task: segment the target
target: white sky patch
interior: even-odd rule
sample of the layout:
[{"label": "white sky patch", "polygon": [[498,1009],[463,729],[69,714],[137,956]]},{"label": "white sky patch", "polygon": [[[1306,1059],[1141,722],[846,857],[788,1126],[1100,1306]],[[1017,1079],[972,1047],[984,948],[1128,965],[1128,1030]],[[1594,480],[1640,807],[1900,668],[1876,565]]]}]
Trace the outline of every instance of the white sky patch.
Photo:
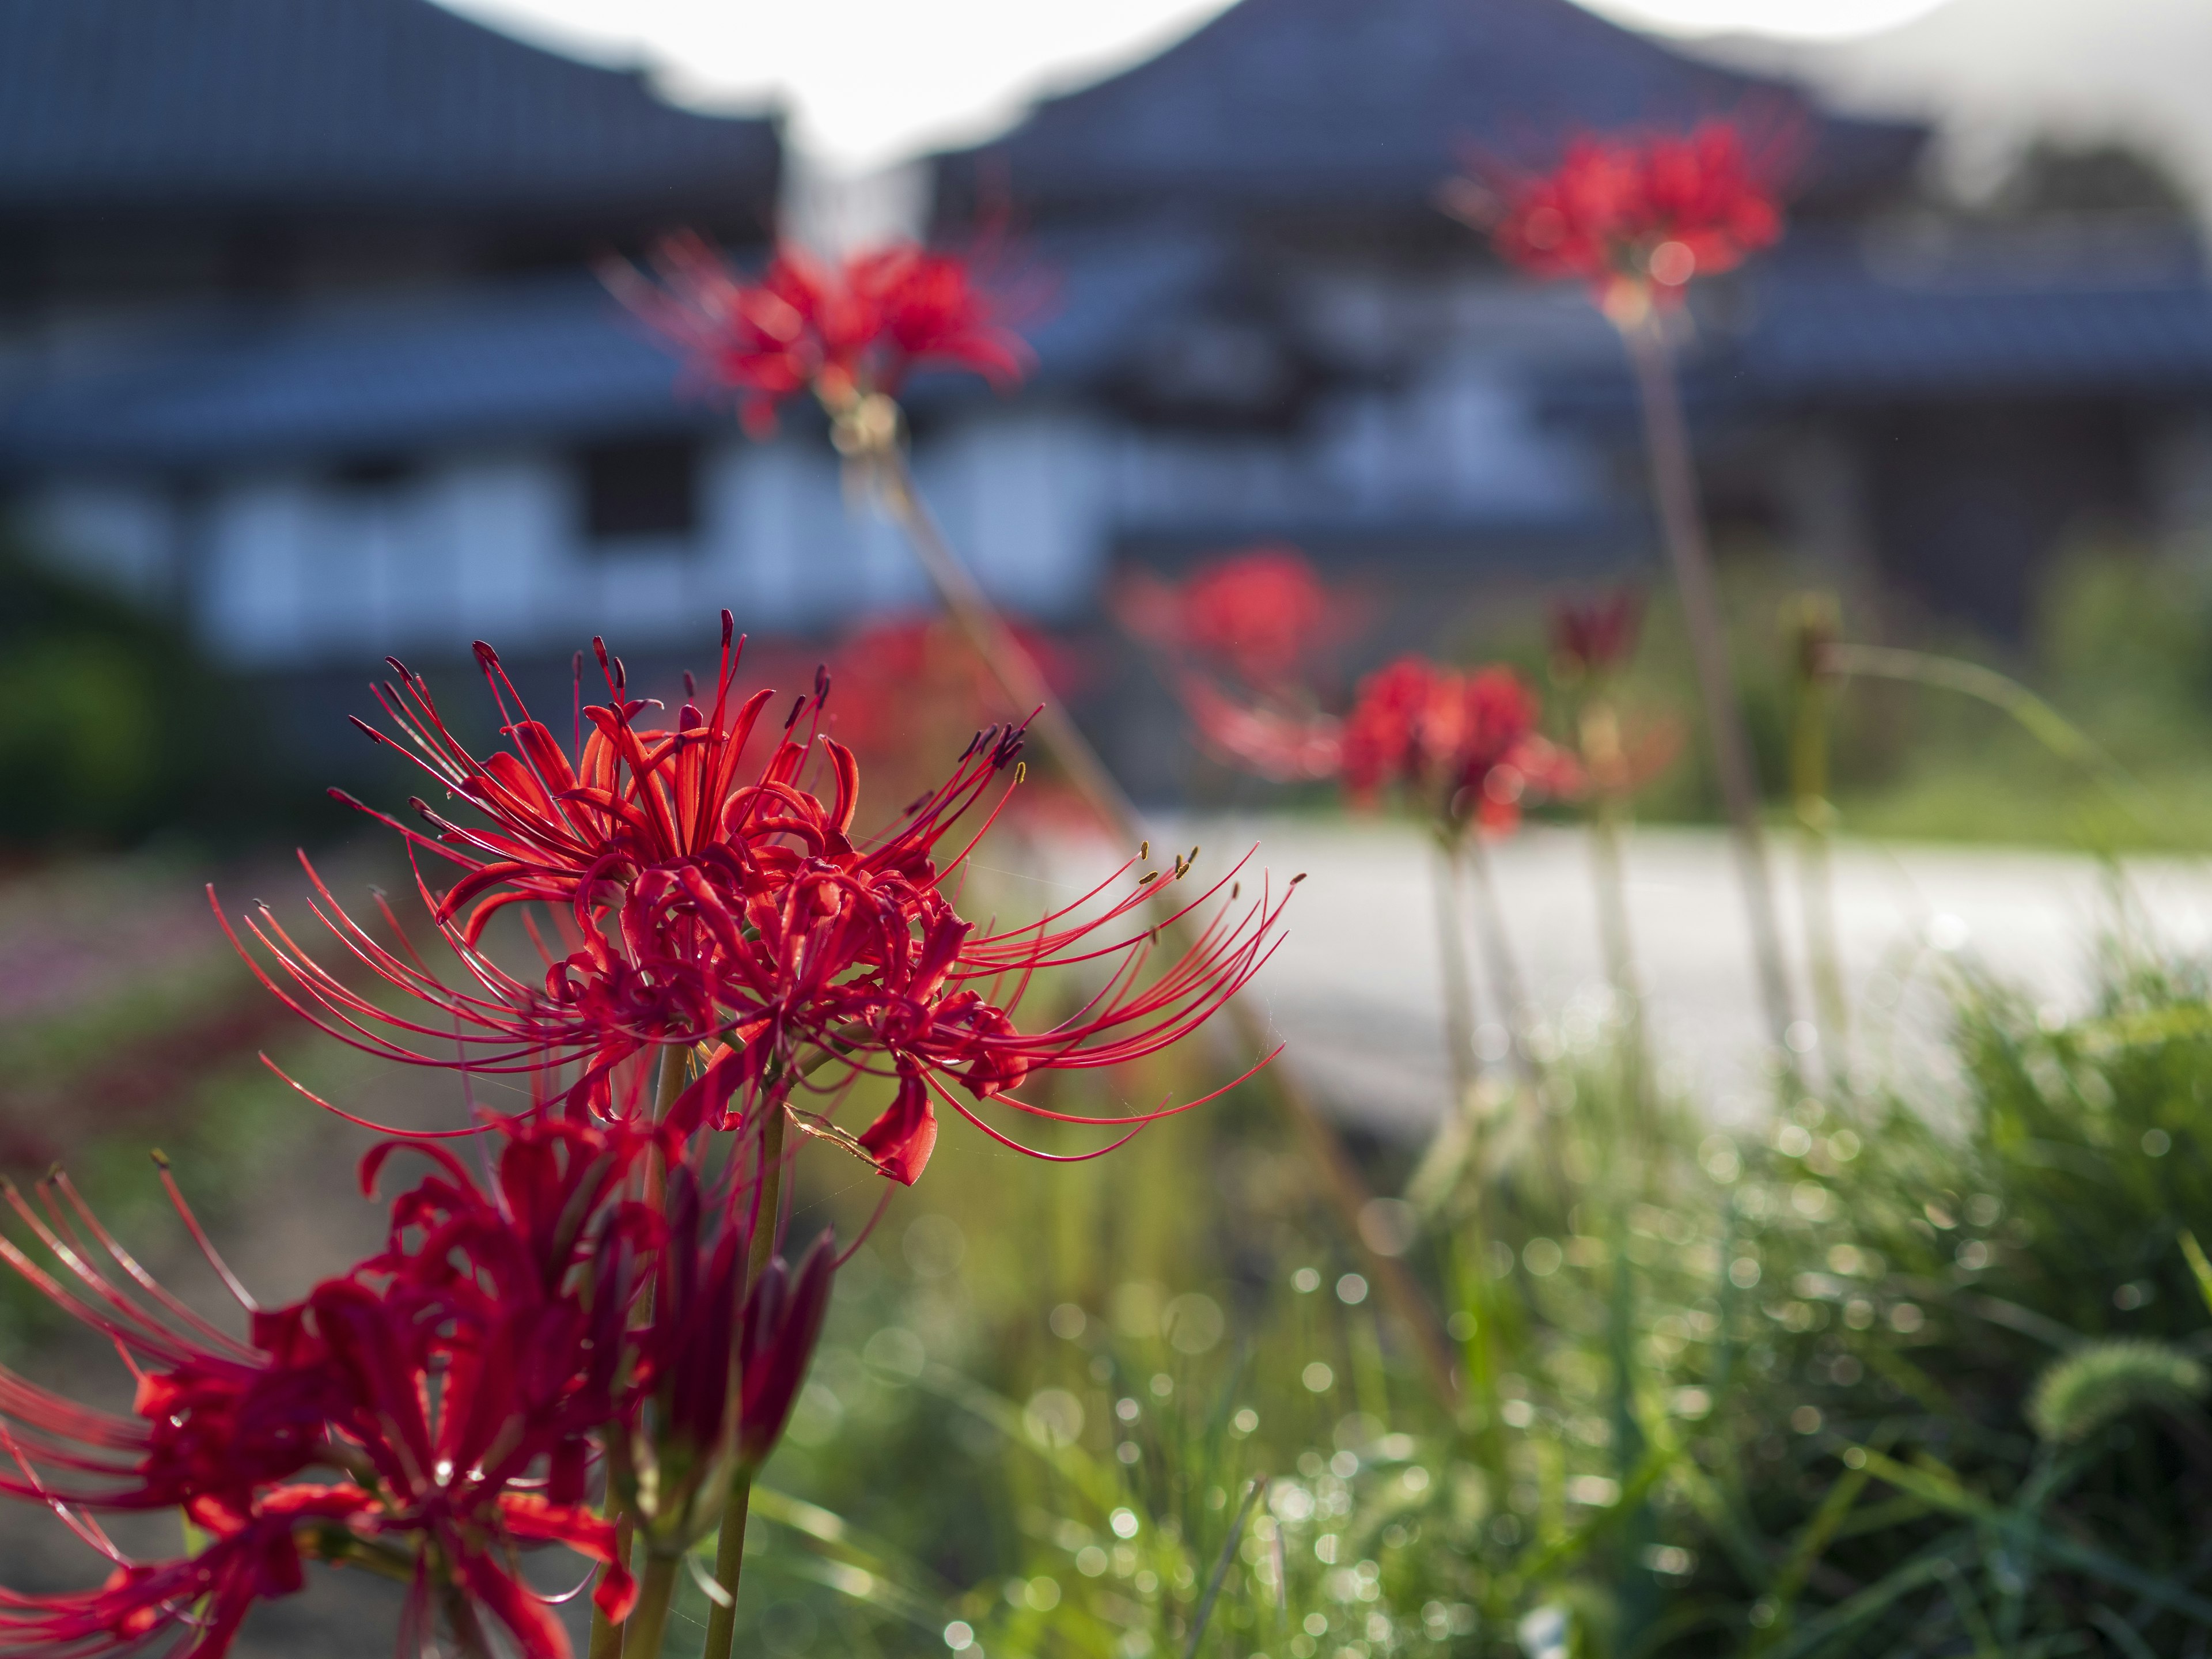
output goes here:
[{"label": "white sky patch", "polygon": [[[698,107],[756,110],[779,103],[793,114],[793,137],[817,162],[842,172],[881,166],[939,145],[976,141],[1010,123],[1036,95],[1085,83],[1142,60],[1227,9],[1225,0],[445,0],[454,9],[538,43],[604,62],[645,67],[670,96]],[[1680,33],[1738,31],[1834,40],[1888,27],[1931,10],[1946,0],[1586,0],[1592,8],[1626,23]]]},{"label": "white sky patch", "polygon": [[1009,124],[1040,94],[1078,86],[1143,60],[1225,9],[1228,0],[446,0],[453,9],[538,42],[605,62],[645,66],[670,96],[696,107],[750,111],[780,103],[793,114],[793,137],[822,162],[848,170],[883,165],[940,145],[975,141]]},{"label": "white sky patch", "polygon": [[1682,33],[1747,33],[1785,39],[1833,41],[1876,33],[1911,22],[1937,9],[1948,0],[1582,0],[1588,9],[1632,26]]}]

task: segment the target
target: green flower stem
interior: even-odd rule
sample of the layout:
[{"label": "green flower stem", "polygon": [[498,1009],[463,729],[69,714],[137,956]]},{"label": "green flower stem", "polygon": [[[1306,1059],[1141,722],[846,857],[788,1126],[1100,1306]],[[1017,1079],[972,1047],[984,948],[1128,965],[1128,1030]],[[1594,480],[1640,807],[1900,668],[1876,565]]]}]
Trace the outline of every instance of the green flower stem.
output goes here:
[{"label": "green flower stem", "polygon": [[[741,1464],[732,1475],[717,1541],[714,1578],[726,1597],[711,1604],[703,1659],[728,1659],[734,1641],[735,1610],[753,1474],[751,1468]],[[760,1157],[761,1182],[759,1218],[750,1247],[744,1289],[747,1295],[763,1275],[772,1258],[780,1205],[787,1115],[779,1099],[763,1123]]]},{"label": "green flower stem", "polygon": [[[689,1049],[682,1045],[666,1045],[662,1051],[656,1087],[655,1121],[666,1116],[687,1081]],[[594,1604],[591,1616],[588,1659],[619,1659],[624,1651],[626,1627],[611,1624]],[[629,1561],[634,1534],[633,1518],[624,1510],[616,1490],[610,1463],[608,1487],[604,1500],[604,1510],[616,1523],[615,1552],[617,1560]],[[648,1159],[645,1178],[647,1203],[658,1211],[665,1191],[665,1173],[656,1153]],[[612,1569],[601,1569],[601,1583]]]},{"label": "green flower stem", "polygon": [[623,1629],[623,1653],[626,1659],[658,1659],[662,1649],[667,1616],[672,1605],[680,1558],[654,1554],[649,1556],[641,1579],[637,1604]]},{"label": "green flower stem", "polygon": [[1680,394],[1669,349],[1657,318],[1646,317],[1621,330],[1640,394],[1655,497],[1692,647],[1711,751],[1735,842],[1761,995],[1771,1038],[1785,1067],[1796,1068],[1784,1036],[1793,1021],[1792,1000],[1760,823],[1759,784],[1729,661]]},{"label": "green flower stem", "polygon": [[717,1541],[714,1578],[727,1596],[726,1603],[714,1601],[711,1606],[702,1659],[728,1659],[733,1648],[736,1597],[738,1590],[753,1472],[742,1468],[733,1477]]}]

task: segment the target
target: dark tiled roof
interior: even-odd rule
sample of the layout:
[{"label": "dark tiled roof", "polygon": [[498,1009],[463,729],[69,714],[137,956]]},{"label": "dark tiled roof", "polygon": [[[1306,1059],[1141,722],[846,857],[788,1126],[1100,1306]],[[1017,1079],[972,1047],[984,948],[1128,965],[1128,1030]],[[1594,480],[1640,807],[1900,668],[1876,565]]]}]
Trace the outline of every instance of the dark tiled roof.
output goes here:
[{"label": "dark tiled roof", "polygon": [[719,418],[704,403],[678,400],[672,361],[629,325],[601,287],[584,277],[466,291],[427,301],[365,302],[250,324],[149,355],[146,366],[112,373],[56,374],[0,410],[0,463],[19,469],[108,465],[173,468],[423,449],[479,439],[586,436]]},{"label": "dark tiled roof", "polygon": [[0,0],[0,210],[140,209],[527,210],[669,202],[690,211],[713,202],[731,219],[769,216],[776,190],[781,147],[772,122],[690,114],[659,101],[636,75],[584,65],[470,22],[424,0]]},{"label": "dark tiled roof", "polygon": [[2150,394],[2212,389],[2212,290],[2201,281],[2153,283],[1903,285],[1839,273],[1778,275],[1758,286],[1753,321],[1732,348],[1716,354],[1717,390],[1756,398],[1883,398],[1992,395],[2009,392]]},{"label": "dark tiled roof", "polygon": [[[513,439],[560,441],[729,421],[728,401],[683,384],[678,365],[587,276],[468,289],[439,296],[330,306],[148,343],[118,368],[56,368],[0,402],[0,468],[24,471],[58,467],[193,468],[429,449],[457,443]],[[1039,355],[1034,386],[1048,391],[1105,374],[1146,319],[1177,303],[1213,272],[1218,254],[1206,240],[1079,239],[1043,243],[1031,252],[1048,299],[1024,331]],[[973,377],[927,376],[912,390],[919,406],[990,395]]]},{"label": "dark tiled roof", "polygon": [[1021,210],[1042,217],[1104,208],[1195,202],[1401,208],[1425,204],[1471,145],[1534,161],[1548,160],[1563,134],[1578,128],[1684,123],[1702,115],[1742,111],[1808,124],[1813,151],[1807,181],[1813,188],[1849,191],[1894,179],[1917,153],[1921,128],[1814,116],[1791,88],[1692,61],[1562,0],[1245,0],[1163,54],[1103,82],[1044,102],[1001,140],[938,159],[940,211],[953,220],[970,215],[1003,180]]}]

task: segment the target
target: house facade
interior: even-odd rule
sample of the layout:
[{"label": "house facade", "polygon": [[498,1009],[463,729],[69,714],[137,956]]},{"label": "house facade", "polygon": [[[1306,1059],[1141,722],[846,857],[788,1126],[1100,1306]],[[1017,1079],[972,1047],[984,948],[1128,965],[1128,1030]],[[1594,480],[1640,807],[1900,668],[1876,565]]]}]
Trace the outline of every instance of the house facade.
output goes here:
[{"label": "house facade", "polygon": [[[1565,131],[1742,113],[1790,134],[1802,155],[1793,237],[1783,252],[1704,296],[1692,383],[1717,503],[1825,559],[1868,562],[1947,602],[2017,592],[2058,526],[2094,510],[2148,516],[2203,510],[2212,391],[2212,307],[2193,244],[2172,235],[2086,266],[1899,240],[1920,131],[1827,117],[1790,87],[1711,68],[1558,0],[1246,0],[1149,63],[1036,109],[998,141],[930,160],[936,228],[951,237],[1003,213],[1046,300],[1028,324],[1038,372],[1017,395],[925,378],[912,391],[921,485],[987,585],[1008,605],[1055,623],[1082,623],[1114,565],[1278,538],[1419,593],[1492,572],[1540,578],[1633,562],[1649,544],[1618,344],[1579,294],[1519,282],[1434,205],[1437,184],[1472,152],[1541,162]],[[0,0],[0,488],[30,545],[175,613],[225,662],[260,673],[356,672],[383,654],[454,655],[474,636],[549,656],[599,630],[651,649],[727,605],[756,632],[823,633],[925,598],[893,532],[847,500],[823,434],[802,410],[775,441],[753,444],[624,318],[589,271],[593,258],[685,225],[757,258],[775,222],[784,168],[775,123],[677,111],[631,75],[574,64],[410,0]]]}]

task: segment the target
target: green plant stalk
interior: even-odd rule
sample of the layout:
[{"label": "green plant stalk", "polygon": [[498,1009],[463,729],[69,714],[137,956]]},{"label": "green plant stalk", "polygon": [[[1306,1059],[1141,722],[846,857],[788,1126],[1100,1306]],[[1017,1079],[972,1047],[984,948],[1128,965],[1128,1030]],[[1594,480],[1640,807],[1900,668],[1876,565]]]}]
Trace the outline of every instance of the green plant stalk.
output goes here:
[{"label": "green plant stalk", "polygon": [[1477,1106],[1474,1046],[1475,1035],[1474,991],[1463,925],[1464,899],[1459,860],[1449,840],[1440,837],[1436,848],[1437,916],[1449,1079],[1452,1092],[1451,1109],[1473,1128]]},{"label": "green plant stalk", "polygon": [[1474,1419],[1471,1437],[1475,1462],[1495,1487],[1494,1496],[1502,1496],[1507,1482],[1506,1452],[1500,1409],[1501,1350],[1498,1290],[1490,1279],[1489,1243],[1485,1198],[1478,1192],[1475,1210],[1460,1232],[1455,1258],[1461,1283],[1459,1300],[1473,1327],[1462,1344],[1466,1400]]},{"label": "green plant stalk", "polygon": [[2155,829],[2159,807],[2129,772],[2100,744],[2027,687],[1996,671],[1962,659],[1911,650],[1853,644],[1832,644],[1822,651],[1821,664],[1826,672],[1835,676],[1883,678],[1953,690],[1978,699],[2007,714],[2055,755],[2084,769],[2141,829]]},{"label": "green plant stalk", "polygon": [[1647,1461],[1647,1443],[1634,1408],[1638,1387],[1634,1346],[1639,1326],[1635,1267],[1626,1249],[1626,1205],[1615,1205],[1610,1245],[1612,1282],[1608,1301],[1607,1343],[1613,1375],[1611,1446],[1614,1475],[1620,1490],[1620,1570],[1615,1579],[1621,1587],[1619,1603],[1624,1636],[1632,1641],[1649,1630],[1659,1613],[1651,1575],[1638,1570],[1644,1552],[1655,1538],[1652,1511],[1643,1496],[1630,1497],[1638,1473]]},{"label": "green plant stalk", "polygon": [[637,1603],[624,1626],[623,1652],[626,1659],[659,1659],[663,1646],[667,1617],[673,1598],[681,1558],[654,1553],[649,1555],[640,1580]]},{"label": "green plant stalk", "polygon": [[1195,1613],[1184,1659],[1194,1659],[1231,1565],[1253,1507],[1267,1484],[1264,1475],[1249,1481]]},{"label": "green plant stalk", "polygon": [[1635,1115],[1637,1135],[1648,1150],[1657,1133],[1657,1106],[1647,1028],[1627,910],[1620,829],[1621,805],[1614,795],[1602,794],[1589,818],[1593,876],[1601,943],[1609,981],[1625,1013],[1620,1051],[1624,1098]]},{"label": "green plant stalk", "polygon": [[1474,913],[1494,994],[1498,1003],[1516,1073],[1524,1085],[1533,1091],[1541,1084],[1541,1073],[1526,1041],[1525,1028],[1529,1005],[1525,985],[1506,926],[1480,828],[1469,825],[1458,829],[1450,843],[1455,858],[1464,866],[1474,898]]},{"label": "green plant stalk", "polygon": [[2209,1259],[2191,1231],[2184,1229],[2179,1236],[2179,1243],[2199,1292],[2209,1310],[2212,1310],[2212,1261]]},{"label": "green plant stalk", "polygon": [[[703,1659],[727,1659],[733,1647],[736,1609],[754,1468],[742,1462],[733,1472],[718,1533],[714,1577],[726,1599],[711,1601]],[[787,1115],[778,1098],[761,1125],[759,1217],[750,1247],[741,1300],[759,1282],[772,1259],[780,1206]]]},{"label": "green plant stalk", "polygon": [[1792,1000],[1759,817],[1759,788],[1729,658],[1680,391],[1660,318],[1655,313],[1621,329],[1637,382],[1649,452],[1654,494],[1691,644],[1713,758],[1732,832],[1748,919],[1762,1003],[1771,1037],[1785,1066],[1795,1069],[1785,1038],[1793,1019]]},{"label": "green plant stalk", "polygon": [[[1103,825],[1126,846],[1145,840],[1140,817],[1086,738],[1054,697],[1035,662],[956,552],[922,501],[900,442],[895,409],[892,420],[854,426],[858,437],[838,441],[899,526],[941,602],[1016,709],[1036,709],[1033,728]],[[1451,1351],[1433,1305],[1402,1261],[1372,1248],[1362,1231],[1361,1215],[1374,1196],[1340,1136],[1289,1066],[1267,1066],[1258,1076],[1290,1119],[1349,1246],[1422,1357],[1433,1394],[1446,1410],[1455,1408],[1459,1394]],[[1226,1011],[1248,1054],[1264,1054],[1278,1046],[1266,1018],[1247,998],[1231,998]],[[842,433],[851,411],[830,411]]]},{"label": "green plant stalk", "polygon": [[1826,678],[1817,673],[1801,676],[1791,732],[1791,787],[1800,837],[1800,872],[1811,984],[1831,1072],[1842,1060],[1848,1036],[1848,1000],[1841,963],[1832,874],[1830,831],[1835,811],[1829,799],[1829,690]]},{"label": "green plant stalk", "polygon": [[[653,1115],[656,1121],[666,1116],[686,1083],[690,1050],[683,1045],[664,1045],[660,1056]],[[595,1599],[591,1617],[588,1659],[618,1659],[624,1650],[626,1626],[614,1626],[599,1610]],[[634,1519],[620,1501],[610,1471],[603,1511],[615,1521],[616,1533],[614,1548],[617,1560],[629,1562],[635,1538]],[[656,1152],[648,1158],[645,1176],[647,1203],[659,1211],[666,1178]],[[598,1578],[603,1583],[612,1567],[602,1567]]]}]

